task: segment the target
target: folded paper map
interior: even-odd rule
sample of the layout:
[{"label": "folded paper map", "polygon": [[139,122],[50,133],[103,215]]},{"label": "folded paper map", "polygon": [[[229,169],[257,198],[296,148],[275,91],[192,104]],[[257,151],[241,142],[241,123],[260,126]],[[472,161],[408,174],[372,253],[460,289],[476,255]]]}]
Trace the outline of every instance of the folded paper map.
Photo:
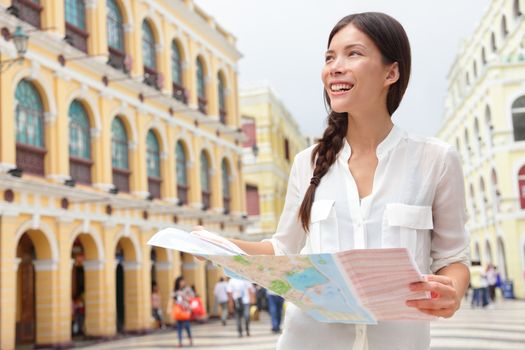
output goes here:
[{"label": "folded paper map", "polygon": [[424,281],[424,276],[419,272],[417,266],[405,248],[352,250],[329,254],[287,255],[283,256],[263,255],[248,255],[233,243],[219,235],[203,230],[189,233],[178,229],[168,228],[158,232],[149,240],[148,244],[202,256],[223,268],[230,277],[243,278],[270,290],[296,305],[313,318],[321,322],[375,324],[379,321],[396,320],[430,320],[435,318],[405,305],[405,300],[430,298],[427,292],[411,292],[408,287],[411,282]]}]

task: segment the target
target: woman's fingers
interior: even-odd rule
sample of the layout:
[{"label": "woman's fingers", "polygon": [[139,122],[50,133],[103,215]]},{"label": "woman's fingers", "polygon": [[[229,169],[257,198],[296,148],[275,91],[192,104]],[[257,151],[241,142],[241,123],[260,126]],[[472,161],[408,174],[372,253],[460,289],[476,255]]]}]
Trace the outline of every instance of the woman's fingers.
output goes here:
[{"label": "woman's fingers", "polygon": [[459,305],[457,294],[453,281],[449,277],[433,275],[428,275],[425,282],[417,282],[410,285],[409,287],[411,291],[425,291],[431,293],[431,299],[407,300],[406,305],[410,307],[414,307],[422,312],[436,316],[445,317],[449,317],[453,315],[457,309]]}]

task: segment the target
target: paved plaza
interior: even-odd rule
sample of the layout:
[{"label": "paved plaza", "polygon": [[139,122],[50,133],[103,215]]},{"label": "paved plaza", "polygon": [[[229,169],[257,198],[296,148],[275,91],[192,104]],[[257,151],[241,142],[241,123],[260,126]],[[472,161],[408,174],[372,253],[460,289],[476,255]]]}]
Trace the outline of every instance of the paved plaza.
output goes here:
[{"label": "paved plaza", "polygon": [[[432,338],[432,350],[456,349],[461,350],[481,350],[485,349],[504,350],[525,350],[525,301],[503,301],[484,309],[473,309],[466,303],[453,319],[441,320],[433,323],[431,332]],[[270,321],[267,313],[263,313],[260,321],[252,322],[251,337],[238,338],[233,319],[224,328],[218,321],[212,320],[206,324],[193,326],[194,342],[192,349],[206,350],[211,349],[267,350],[274,349],[278,337],[270,332]],[[98,350],[139,350],[168,349],[175,348],[178,342],[176,331],[163,331],[158,333],[137,337],[131,337],[115,341],[91,345],[83,349]]]}]

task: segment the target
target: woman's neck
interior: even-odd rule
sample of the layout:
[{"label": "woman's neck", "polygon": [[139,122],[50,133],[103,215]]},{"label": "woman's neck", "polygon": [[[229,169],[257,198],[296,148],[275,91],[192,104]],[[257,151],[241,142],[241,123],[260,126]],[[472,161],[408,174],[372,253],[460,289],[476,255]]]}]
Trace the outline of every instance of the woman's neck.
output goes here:
[{"label": "woman's neck", "polygon": [[372,152],[375,153],[378,145],[387,137],[393,126],[390,115],[385,111],[377,111],[358,114],[348,114],[348,125],[346,138],[352,149],[352,153],[356,153],[360,154]]}]

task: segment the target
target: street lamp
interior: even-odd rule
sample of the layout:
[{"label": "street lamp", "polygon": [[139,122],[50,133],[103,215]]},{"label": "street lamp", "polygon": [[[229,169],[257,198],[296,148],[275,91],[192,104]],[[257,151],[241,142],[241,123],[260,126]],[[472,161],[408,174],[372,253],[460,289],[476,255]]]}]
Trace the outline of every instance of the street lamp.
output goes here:
[{"label": "street lamp", "polygon": [[12,39],[17,52],[17,57],[13,59],[9,59],[4,61],[0,61],[0,71],[3,71],[7,69],[15,62],[23,60],[24,57],[27,51],[28,40],[29,38],[28,34],[25,32],[21,26],[17,26],[13,34],[9,34],[8,30],[5,28],[2,29],[3,34],[7,32],[7,35],[3,35],[6,40]]}]

